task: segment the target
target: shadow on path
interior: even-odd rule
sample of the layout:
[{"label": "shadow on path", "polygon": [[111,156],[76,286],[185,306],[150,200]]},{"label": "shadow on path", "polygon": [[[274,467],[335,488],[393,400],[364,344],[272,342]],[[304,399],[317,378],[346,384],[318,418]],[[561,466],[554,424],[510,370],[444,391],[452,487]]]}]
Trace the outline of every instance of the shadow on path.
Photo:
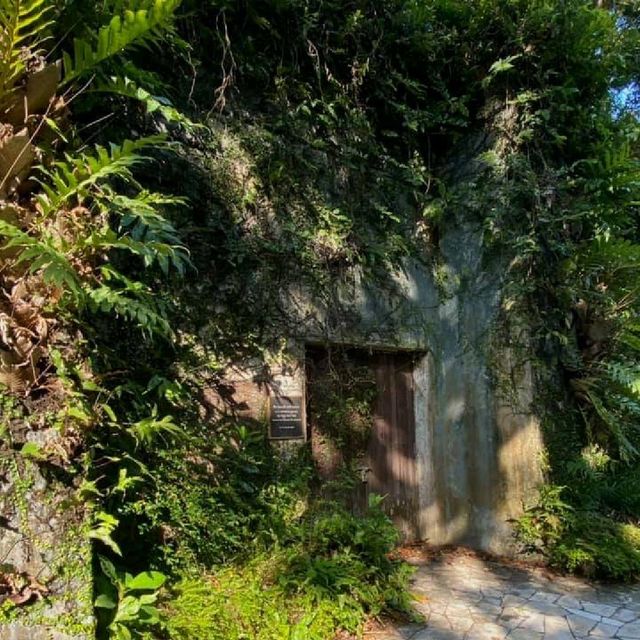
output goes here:
[{"label": "shadow on path", "polygon": [[598,584],[568,577],[552,575],[542,569],[513,566],[483,559],[469,553],[451,553],[428,559],[408,558],[409,563],[417,565],[411,590],[416,599],[415,607],[425,618],[424,624],[390,626],[367,633],[366,640],[574,640],[609,638],[624,640],[640,640],[640,586]]}]

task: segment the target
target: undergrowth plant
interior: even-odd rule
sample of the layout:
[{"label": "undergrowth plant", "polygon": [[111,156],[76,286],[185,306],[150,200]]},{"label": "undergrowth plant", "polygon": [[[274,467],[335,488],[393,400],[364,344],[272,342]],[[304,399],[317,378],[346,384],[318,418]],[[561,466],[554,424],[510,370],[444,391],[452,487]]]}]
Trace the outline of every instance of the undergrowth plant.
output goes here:
[{"label": "undergrowth plant", "polygon": [[541,553],[554,568],[579,573],[587,576],[634,582],[640,575],[640,528],[630,523],[618,522],[596,511],[571,506],[562,495],[567,494],[566,487],[547,485],[542,488],[538,504],[528,509],[525,514],[516,524],[516,535],[529,551]]},{"label": "undergrowth plant", "polygon": [[[137,0],[112,6],[106,16],[96,4],[94,15],[98,24],[93,32],[86,22],[56,41],[56,24],[71,4],[46,0],[3,0],[0,4],[0,298],[0,384],[25,407],[24,423],[31,429],[49,429],[55,434],[42,445],[29,439],[20,443],[22,426],[13,420],[2,438],[2,448],[21,446],[22,455],[43,465],[51,465],[81,484],[78,494],[91,507],[85,514],[93,522],[87,535],[119,556],[122,552],[112,537],[119,518],[105,510],[107,496],[125,492],[145,475],[139,452],[157,437],[175,436],[179,429],[170,418],[147,405],[143,413],[123,415],[114,402],[119,390],[113,385],[106,385],[91,354],[101,322],[115,323],[149,345],[171,338],[165,302],[156,295],[158,278],[183,273],[190,263],[188,253],[166,213],[184,206],[183,199],[143,188],[134,175],[140,166],[170,153],[168,137],[149,121],[149,135],[133,134],[105,144],[85,143],[73,119],[73,105],[94,81],[103,93],[109,89],[99,78],[116,75],[114,95],[122,95],[128,56],[134,48],[153,46],[169,28],[180,0]],[[140,576],[131,583],[127,578],[119,601],[107,603],[107,595],[100,593],[99,606],[117,611],[109,627],[116,638],[130,637],[128,628],[146,620],[151,625],[151,594],[141,595],[136,606],[128,592],[149,589]],[[126,94],[166,120],[189,126],[189,121],[149,92],[139,88]],[[108,456],[96,435],[109,433]],[[138,469],[137,475],[128,474],[128,460]]]},{"label": "undergrowth plant", "polygon": [[392,611],[411,615],[411,603],[407,590],[410,571],[408,566],[388,556],[398,539],[392,522],[381,512],[378,500],[373,499],[367,515],[356,517],[337,504],[328,502],[316,505],[289,525],[288,542],[266,554],[259,554],[247,563],[228,567],[209,577],[191,578],[176,585],[174,597],[166,605],[166,628],[170,638],[193,640],[225,638],[239,640],[247,636],[268,640],[277,638],[324,639],[334,637],[340,630],[360,634],[366,618]]},{"label": "undergrowth plant", "polygon": [[120,571],[105,557],[99,557],[101,573],[97,581],[98,595],[94,603],[99,617],[99,636],[124,640],[130,640],[158,627],[161,623],[160,610],[157,605],[159,589],[163,586],[166,576],[160,572],[146,571],[134,575]]}]

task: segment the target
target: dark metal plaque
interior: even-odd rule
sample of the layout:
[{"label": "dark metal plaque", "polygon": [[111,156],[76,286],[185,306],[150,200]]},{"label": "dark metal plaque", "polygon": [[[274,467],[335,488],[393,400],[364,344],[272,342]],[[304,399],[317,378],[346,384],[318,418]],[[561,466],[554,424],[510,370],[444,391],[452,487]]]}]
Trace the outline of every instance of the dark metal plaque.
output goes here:
[{"label": "dark metal plaque", "polygon": [[270,438],[275,439],[293,439],[304,438],[303,401],[302,397],[298,396],[278,396],[272,398],[270,421]]}]

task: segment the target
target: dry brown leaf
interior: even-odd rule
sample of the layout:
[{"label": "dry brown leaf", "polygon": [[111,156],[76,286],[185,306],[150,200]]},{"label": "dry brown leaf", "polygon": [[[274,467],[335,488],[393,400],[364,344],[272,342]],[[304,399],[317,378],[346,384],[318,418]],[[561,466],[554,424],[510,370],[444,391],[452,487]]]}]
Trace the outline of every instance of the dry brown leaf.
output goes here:
[{"label": "dry brown leaf", "polygon": [[60,67],[56,64],[52,64],[28,76],[25,85],[14,96],[4,118],[9,123],[17,126],[25,123],[29,115],[44,113],[57,90],[60,79]]},{"label": "dry brown leaf", "polygon": [[0,364],[0,384],[4,385],[10,392],[17,394],[24,394],[34,382],[34,377],[31,368],[8,364]]},{"label": "dry brown leaf", "polygon": [[25,573],[0,573],[0,602],[7,600],[11,601],[15,606],[21,606],[43,598],[49,591],[47,587],[38,582],[36,578]]},{"label": "dry brown leaf", "polygon": [[0,143],[0,198],[5,198],[13,189],[19,181],[27,177],[32,165],[36,158],[36,152],[35,147],[31,144],[29,131],[25,128],[20,131],[10,136],[4,138]]}]

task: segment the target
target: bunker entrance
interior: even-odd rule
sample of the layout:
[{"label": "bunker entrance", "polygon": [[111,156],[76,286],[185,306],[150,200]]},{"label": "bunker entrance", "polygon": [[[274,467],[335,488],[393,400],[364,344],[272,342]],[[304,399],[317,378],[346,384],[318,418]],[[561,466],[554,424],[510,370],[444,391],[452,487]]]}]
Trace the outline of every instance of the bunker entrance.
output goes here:
[{"label": "bunker entrance", "polygon": [[306,357],[308,436],[311,442],[312,455],[321,479],[326,483],[351,477],[352,487],[349,500],[354,511],[364,511],[372,494],[383,496],[382,507],[392,519],[406,541],[418,539],[418,500],[414,399],[414,368],[421,355],[415,353],[365,350],[361,349],[307,347]]}]

